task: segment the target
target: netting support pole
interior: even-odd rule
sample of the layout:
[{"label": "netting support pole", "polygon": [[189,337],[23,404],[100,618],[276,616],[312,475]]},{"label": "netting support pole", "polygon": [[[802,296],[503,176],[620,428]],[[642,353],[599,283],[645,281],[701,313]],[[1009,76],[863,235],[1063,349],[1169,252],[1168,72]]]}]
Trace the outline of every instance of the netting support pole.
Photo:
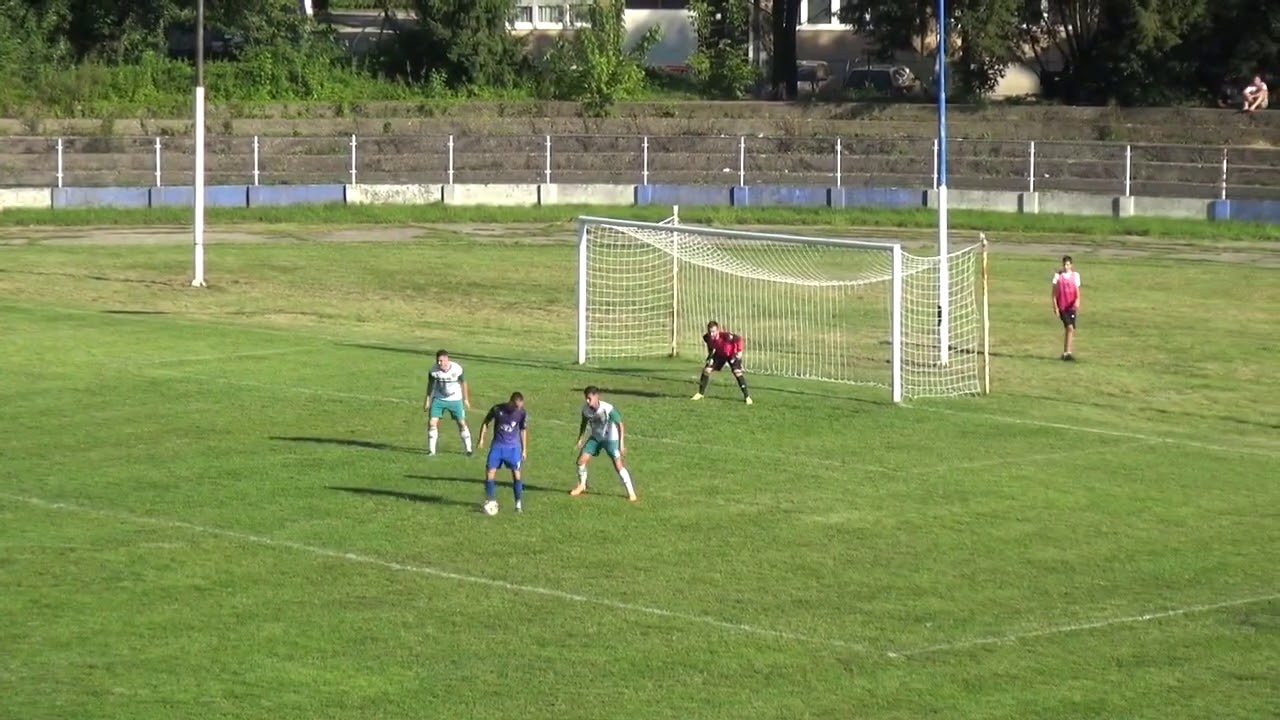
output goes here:
[{"label": "netting support pole", "polygon": [[578,318],[577,337],[577,364],[585,364],[587,355],[587,305],[588,253],[588,222],[579,218],[578,243],[577,311]]},{"label": "netting support pole", "polygon": [[904,397],[902,372],[903,298],[904,287],[903,268],[903,253],[901,245],[894,245],[892,249],[891,310],[891,390],[893,403],[901,403]]},{"label": "netting support pole", "polygon": [[[678,309],[679,293],[679,235],[673,233],[672,246],[672,291],[671,334],[670,357],[674,358],[678,356],[678,339],[679,317]],[[673,205],[673,210],[677,209]]]},{"label": "netting support pole", "polygon": [[989,306],[989,289],[988,242],[985,233],[980,233],[982,258],[981,277],[982,326],[983,368],[983,394],[990,394],[990,329]]}]

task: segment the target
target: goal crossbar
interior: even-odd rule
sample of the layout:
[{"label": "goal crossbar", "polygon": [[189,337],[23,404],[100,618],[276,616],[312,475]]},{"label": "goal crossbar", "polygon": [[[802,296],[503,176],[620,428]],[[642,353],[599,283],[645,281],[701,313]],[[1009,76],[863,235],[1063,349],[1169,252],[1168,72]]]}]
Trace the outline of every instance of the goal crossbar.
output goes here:
[{"label": "goal crossbar", "polygon": [[833,238],[820,238],[750,231],[730,230],[694,225],[659,223],[611,219],[593,216],[580,216],[578,220],[580,228],[593,223],[614,227],[642,229],[663,232],[676,231],[683,235],[708,236],[720,239],[751,240],[770,242],[811,245],[822,245],[840,247],[858,247],[888,251],[901,245],[890,241],[876,241]]}]

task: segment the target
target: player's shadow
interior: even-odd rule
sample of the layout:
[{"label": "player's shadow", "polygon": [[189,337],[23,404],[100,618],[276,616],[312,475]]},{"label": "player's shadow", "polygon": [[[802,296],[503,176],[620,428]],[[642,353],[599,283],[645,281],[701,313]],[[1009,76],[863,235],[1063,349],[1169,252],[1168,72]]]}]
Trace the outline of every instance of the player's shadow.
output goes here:
[{"label": "player's shadow", "polygon": [[166,311],[144,310],[137,310],[118,309],[114,310],[106,310],[100,311],[105,314],[139,316],[166,315],[171,314]]},{"label": "player's shadow", "polygon": [[[407,474],[403,476],[407,480],[458,483],[484,486],[485,480],[481,477],[433,476],[413,474]],[[560,492],[564,490],[525,482],[524,490],[535,492]],[[499,479],[495,483],[501,487],[510,488],[512,481]],[[503,470],[499,472],[500,476],[508,471]]]},{"label": "player's shadow", "polygon": [[375,441],[356,439],[302,436],[271,436],[267,439],[275,441],[280,441],[329,445],[413,454],[423,454],[423,449],[405,446],[401,446]]},{"label": "player's shadow", "polygon": [[476,503],[446,498],[440,495],[431,495],[378,488],[338,486],[326,486],[326,489],[359,495],[384,497],[413,502],[446,506],[465,507],[475,507]]}]

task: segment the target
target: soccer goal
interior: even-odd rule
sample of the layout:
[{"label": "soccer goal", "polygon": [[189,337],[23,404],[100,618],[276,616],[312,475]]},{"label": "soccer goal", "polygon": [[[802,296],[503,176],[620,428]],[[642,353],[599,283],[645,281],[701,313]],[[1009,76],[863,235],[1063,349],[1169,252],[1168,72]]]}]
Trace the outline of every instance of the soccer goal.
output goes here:
[{"label": "soccer goal", "polygon": [[727,230],[680,224],[676,218],[655,224],[585,216],[579,218],[578,273],[578,363],[702,354],[704,325],[711,319],[746,338],[745,369],[756,374],[885,387],[895,402],[913,398],[982,394],[989,390],[986,240],[945,257],[950,327],[941,327],[940,277],[943,258],[908,255],[899,243],[807,237]]}]

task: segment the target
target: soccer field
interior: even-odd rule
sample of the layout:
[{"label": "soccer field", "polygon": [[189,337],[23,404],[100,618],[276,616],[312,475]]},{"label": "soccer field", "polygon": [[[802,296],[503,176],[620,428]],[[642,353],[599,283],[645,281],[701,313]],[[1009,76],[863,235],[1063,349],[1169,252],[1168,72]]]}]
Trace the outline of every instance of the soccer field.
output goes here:
[{"label": "soccer field", "polygon": [[[992,237],[992,395],[891,405],[886,390],[751,377],[755,406],[745,406],[727,372],[715,376],[707,401],[690,403],[701,356],[589,368],[573,365],[575,255],[572,226],[326,229],[279,227],[222,232],[210,240],[208,290],[189,289],[190,249],[180,231],[5,230],[0,232],[1,396],[8,417],[0,458],[0,718],[332,718],[841,718],[1268,718],[1280,711],[1280,322],[1279,244],[1259,245],[1244,263],[1206,247],[1117,239],[1111,248],[1079,239],[1048,246]],[[521,390],[531,418],[525,511],[481,515],[483,457],[465,458],[446,419],[437,457],[424,456],[424,376],[437,348],[449,348],[471,382],[473,432],[487,407]],[[570,498],[581,388],[594,383],[623,413],[640,504],[629,504],[606,462],[592,463],[593,494]],[[1057,361],[1062,329],[1050,312],[1049,279],[1062,251],[1073,252],[1085,288],[1075,364]]]}]

